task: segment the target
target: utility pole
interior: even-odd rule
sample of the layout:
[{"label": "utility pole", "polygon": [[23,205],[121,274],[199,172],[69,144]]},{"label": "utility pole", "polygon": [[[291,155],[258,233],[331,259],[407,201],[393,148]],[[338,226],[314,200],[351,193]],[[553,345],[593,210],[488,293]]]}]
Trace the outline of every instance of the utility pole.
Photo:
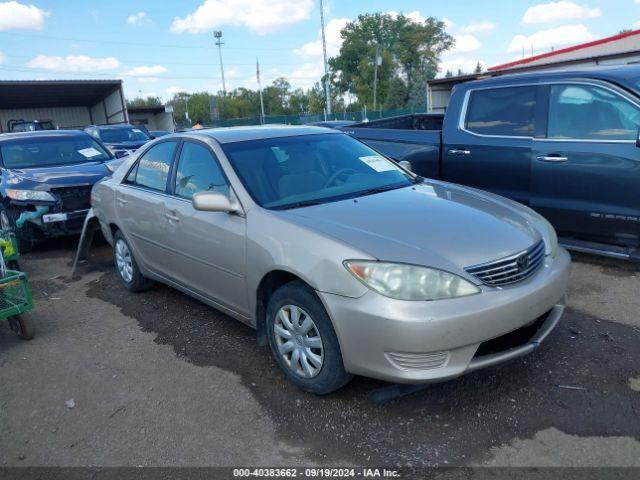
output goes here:
[{"label": "utility pole", "polygon": [[264,106],[262,89],[261,85],[260,72],[258,59],[256,59],[256,71],[258,87],[260,100],[261,112],[261,124],[265,124],[265,117]]},{"label": "utility pole", "polygon": [[374,71],[374,81],[373,104],[373,111],[376,111],[377,101],[377,94],[378,72],[378,66],[381,65],[381,58],[379,54],[379,42],[376,46],[375,58]]},{"label": "utility pole", "polygon": [[216,45],[218,46],[219,52],[219,56],[220,66],[222,81],[223,92],[226,97],[226,87],[224,74],[222,54],[221,51],[221,47],[223,44],[222,40],[221,42],[222,35],[222,31],[218,30],[213,32],[214,38],[216,38]]},{"label": "utility pole", "polygon": [[322,36],[323,54],[324,62],[325,84],[325,101],[326,105],[325,112],[325,121],[326,119],[327,115],[331,115],[331,102],[330,95],[329,76],[327,58],[326,47],[325,30],[324,17],[323,0],[320,0],[320,6],[321,28]]}]

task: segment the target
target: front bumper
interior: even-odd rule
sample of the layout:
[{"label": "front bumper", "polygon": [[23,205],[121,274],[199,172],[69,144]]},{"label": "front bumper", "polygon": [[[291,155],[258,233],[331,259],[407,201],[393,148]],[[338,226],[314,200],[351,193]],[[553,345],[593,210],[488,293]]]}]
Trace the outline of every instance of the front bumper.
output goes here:
[{"label": "front bumper", "polygon": [[[347,372],[399,383],[425,383],[453,378],[468,372],[500,363],[531,352],[541,343],[556,325],[564,310],[564,297],[570,274],[570,256],[560,247],[555,259],[546,258],[543,267],[534,275],[525,281],[509,287],[497,288],[483,286],[480,294],[462,298],[429,302],[409,302],[390,299],[370,291],[358,299],[318,292],[333,322],[340,345],[345,367]],[[520,329],[527,332],[533,329],[532,335],[517,346],[510,344],[506,349],[479,354],[487,348],[478,349],[482,344]]]}]

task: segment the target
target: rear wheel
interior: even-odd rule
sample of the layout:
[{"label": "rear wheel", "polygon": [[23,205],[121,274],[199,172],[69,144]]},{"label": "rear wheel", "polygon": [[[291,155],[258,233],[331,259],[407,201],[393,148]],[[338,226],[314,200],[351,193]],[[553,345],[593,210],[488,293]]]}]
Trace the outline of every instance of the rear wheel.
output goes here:
[{"label": "rear wheel", "polygon": [[140,292],[145,291],[153,287],[154,282],[142,275],[128,243],[120,231],[117,231],[114,235],[114,262],[120,278],[126,289],[132,292]]},{"label": "rear wheel", "polygon": [[313,290],[301,281],[294,281],[279,288],[270,299],[267,311],[267,333],[271,349],[275,359],[287,378],[301,389],[318,394],[325,394],[333,392],[349,382],[352,376],[345,371],[337,338],[330,319],[324,307]]}]

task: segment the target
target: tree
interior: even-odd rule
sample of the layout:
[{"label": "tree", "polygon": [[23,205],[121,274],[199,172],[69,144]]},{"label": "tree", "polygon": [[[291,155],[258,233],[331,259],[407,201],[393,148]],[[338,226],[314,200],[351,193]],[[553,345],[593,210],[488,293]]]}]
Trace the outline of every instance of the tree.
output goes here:
[{"label": "tree", "polygon": [[143,98],[139,96],[131,100],[127,99],[126,104],[127,108],[144,107],[153,106],[157,106],[162,105],[162,101],[159,97],[149,96]]},{"label": "tree", "polygon": [[[332,80],[333,88],[341,94],[348,93],[354,94],[358,97],[359,103],[366,104],[370,109],[373,105],[373,85],[376,51],[379,51],[382,61],[378,68],[377,98],[380,105],[389,105],[406,104],[410,94],[416,87],[416,82],[435,77],[439,56],[453,45],[453,38],[446,33],[444,23],[434,18],[428,18],[423,22],[415,22],[403,15],[392,16],[388,14],[376,13],[360,15],[356,21],[348,23],[341,32],[343,42],[338,56],[329,60],[333,76]],[[399,92],[404,92],[404,97],[400,99]],[[399,81],[403,83],[403,88],[399,89]]]},{"label": "tree", "polygon": [[474,72],[475,74],[479,74],[483,72],[483,68],[479,60],[475,68]]}]

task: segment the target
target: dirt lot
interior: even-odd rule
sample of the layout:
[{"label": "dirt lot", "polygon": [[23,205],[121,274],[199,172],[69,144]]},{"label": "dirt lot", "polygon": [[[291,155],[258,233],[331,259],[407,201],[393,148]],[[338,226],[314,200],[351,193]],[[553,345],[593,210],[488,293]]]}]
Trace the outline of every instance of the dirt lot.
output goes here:
[{"label": "dirt lot", "polygon": [[[388,385],[361,377],[336,394],[321,398],[300,392],[284,381],[266,349],[256,347],[252,330],[168,287],[158,286],[146,294],[129,294],[119,285],[107,245],[99,245],[81,269],[82,278],[69,278],[73,244],[62,242],[25,256],[23,266],[30,276],[37,305],[34,315],[39,333],[31,343],[18,340],[4,323],[0,330],[0,466],[279,465],[411,465],[640,466],[640,277],[636,266],[583,256],[575,257],[568,310],[557,329],[536,353],[501,367],[485,370],[378,405],[372,401],[371,393]],[[73,409],[64,403],[73,399]]]}]

